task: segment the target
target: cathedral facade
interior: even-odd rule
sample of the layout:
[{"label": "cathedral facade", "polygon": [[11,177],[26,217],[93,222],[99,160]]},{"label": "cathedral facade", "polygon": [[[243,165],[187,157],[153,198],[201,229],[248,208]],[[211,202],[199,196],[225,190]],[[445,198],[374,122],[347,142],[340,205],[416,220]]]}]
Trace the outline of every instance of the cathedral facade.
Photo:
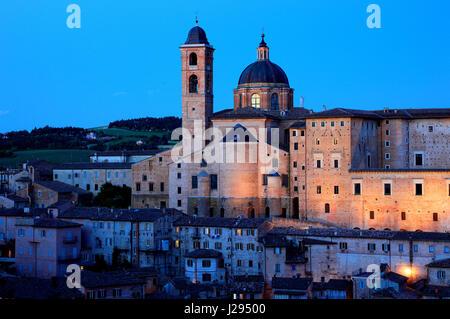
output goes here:
[{"label": "cathedral facade", "polygon": [[257,49],[257,60],[244,69],[233,92],[234,108],[214,112],[213,67],[214,48],[210,44],[203,29],[197,26],[190,30],[186,42],[181,46],[182,104],[182,140],[172,149],[132,165],[133,182],[132,203],[134,208],[157,207],[173,207],[192,215],[222,217],[282,217],[288,219],[315,221],[348,228],[426,231],[450,231],[450,109],[383,109],[371,111],[339,108],[314,112],[301,106],[294,108],[294,91],[285,72],[270,59],[268,46],[263,37]]}]

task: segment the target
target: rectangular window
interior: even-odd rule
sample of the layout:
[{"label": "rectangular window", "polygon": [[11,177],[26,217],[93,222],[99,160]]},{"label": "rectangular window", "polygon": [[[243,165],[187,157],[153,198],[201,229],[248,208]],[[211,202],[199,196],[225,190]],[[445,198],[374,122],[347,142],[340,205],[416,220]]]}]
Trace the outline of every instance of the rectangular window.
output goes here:
[{"label": "rectangular window", "polygon": [[339,194],[339,186],[334,186],[334,194]]},{"label": "rectangular window", "polygon": [[312,122],[312,127],[315,127],[316,126],[316,122]]},{"label": "rectangular window", "polygon": [[304,130],[301,130],[301,136],[304,136],[305,132]]},{"label": "rectangular window", "polygon": [[298,150],[298,143],[294,143],[294,150]]},{"label": "rectangular window", "polygon": [[434,128],[433,126],[428,126],[428,132],[431,132],[429,133],[433,132]]},{"label": "rectangular window", "polygon": [[154,191],[154,184],[153,183],[149,183],[149,191],[152,192]]},{"label": "rectangular window", "polygon": [[266,174],[264,174],[262,175],[263,179],[262,185],[268,185],[268,175]]},{"label": "rectangular window", "polygon": [[160,185],[160,191],[163,192],[164,192],[165,187],[164,186],[164,182],[161,182]]},{"label": "rectangular window", "polygon": [[192,176],[192,189],[197,189],[198,187],[198,177],[196,176]]},{"label": "rectangular window", "polygon": [[348,246],[347,242],[340,242],[339,244],[339,248],[342,250],[346,250],[348,247]]},{"label": "rectangular window", "polygon": [[177,179],[181,179],[182,176],[180,172],[178,172],[177,175]]},{"label": "rectangular window", "polygon": [[340,124],[342,126],[344,126],[345,122],[344,124],[344,121],[341,121]]},{"label": "rectangular window", "polygon": [[390,251],[390,244],[382,244],[382,249],[385,253],[386,252]]},{"label": "rectangular window", "polygon": [[386,131],[386,136],[389,136],[390,135],[390,131],[388,128]]},{"label": "rectangular window", "polygon": [[297,136],[297,131],[295,130],[292,131],[292,136],[295,136],[293,137]]},{"label": "rectangular window", "polygon": [[289,181],[288,175],[287,174],[283,174],[282,177],[282,186],[284,187],[288,187]]},{"label": "rectangular window", "polygon": [[140,191],[141,189],[141,184],[140,183],[136,183],[136,191]]},{"label": "rectangular window", "polygon": [[317,189],[317,194],[321,194],[321,186],[317,186],[316,191]]},{"label": "rectangular window", "polygon": [[361,183],[354,183],[354,195],[361,195]]},{"label": "rectangular window", "polygon": [[406,220],[406,212],[401,212],[401,220]]},{"label": "rectangular window", "polygon": [[429,251],[430,253],[434,252],[434,246],[432,245],[429,246]]},{"label": "rectangular window", "polygon": [[321,160],[317,160],[316,163],[316,168],[321,168]]},{"label": "rectangular window", "polygon": [[297,163],[295,160],[293,163],[293,167],[296,168],[297,167]]},{"label": "rectangular window", "polygon": [[376,249],[376,244],[374,243],[368,243],[368,251],[375,251]]},{"label": "rectangular window", "polygon": [[333,121],[331,121],[331,127],[334,127],[335,126],[335,122]]},{"label": "rectangular window", "polygon": [[404,250],[404,248],[403,244],[399,244],[399,252],[403,252]]},{"label": "rectangular window", "polygon": [[437,222],[438,220],[438,213],[433,213],[433,221]]},{"label": "rectangular window", "polygon": [[215,174],[211,174],[210,177],[210,189],[212,190],[216,190],[218,186],[217,179],[217,175]]},{"label": "rectangular window", "polygon": [[390,159],[390,153],[385,153],[385,159]]},{"label": "rectangular window", "polygon": [[374,211],[370,211],[370,219],[373,219],[371,220],[375,219]]},{"label": "rectangular window", "polygon": [[182,190],[181,187],[177,187],[177,193],[180,194],[181,194]]},{"label": "rectangular window", "polygon": [[391,141],[387,140],[385,142],[385,147],[388,148],[390,147],[390,142]]},{"label": "rectangular window", "polygon": [[415,166],[423,166],[423,154],[421,153],[416,153],[415,156]]},{"label": "rectangular window", "polygon": [[340,160],[336,159],[334,161],[334,168],[339,168],[339,161]]},{"label": "rectangular window", "polygon": [[422,196],[423,194],[423,184],[419,183],[415,183],[415,195],[418,196]]},{"label": "rectangular window", "polygon": [[384,183],[384,195],[388,195],[387,196],[391,195],[391,183]]}]

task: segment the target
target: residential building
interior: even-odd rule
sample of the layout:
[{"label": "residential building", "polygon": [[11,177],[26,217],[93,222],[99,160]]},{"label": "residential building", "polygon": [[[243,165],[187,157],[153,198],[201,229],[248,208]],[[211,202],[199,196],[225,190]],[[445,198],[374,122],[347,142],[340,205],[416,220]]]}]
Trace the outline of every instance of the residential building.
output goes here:
[{"label": "residential building", "polygon": [[53,180],[65,183],[84,190],[91,192],[95,195],[99,193],[103,184],[110,183],[113,185],[122,187],[123,186],[131,187],[131,163],[115,162],[95,162],[91,163],[73,163],[59,164],[53,168]]},{"label": "residential building", "polygon": [[47,217],[36,217],[34,218],[24,218],[16,220],[16,225],[15,248],[16,254],[15,258],[16,270],[19,275],[28,277],[49,278],[56,276],[63,276],[69,264],[80,262],[81,240],[81,225],[74,223]]}]

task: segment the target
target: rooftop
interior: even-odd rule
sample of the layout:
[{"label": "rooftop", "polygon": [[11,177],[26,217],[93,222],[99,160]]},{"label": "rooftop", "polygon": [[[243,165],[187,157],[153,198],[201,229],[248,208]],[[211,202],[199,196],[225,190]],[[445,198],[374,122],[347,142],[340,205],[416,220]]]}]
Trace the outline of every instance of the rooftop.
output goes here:
[{"label": "rooftop", "polygon": [[166,215],[167,214],[178,214],[182,215],[182,213],[174,209],[166,209],[165,211],[160,209],[114,209],[99,207],[73,207],[63,212],[60,212],[58,218],[73,219],[87,219],[92,220],[113,221],[142,221],[153,222]]},{"label": "rooftop", "polygon": [[196,249],[186,254],[185,257],[190,258],[216,258],[222,256],[222,253],[216,250],[210,249]]},{"label": "rooftop", "polygon": [[426,265],[427,267],[438,268],[450,268],[450,258],[445,259],[439,260],[430,263]]},{"label": "rooftop", "polygon": [[273,277],[272,280],[272,287],[273,289],[294,290],[307,290],[309,286],[310,286],[312,282],[312,278],[300,278],[278,277]]},{"label": "rooftop", "polygon": [[362,230],[338,228],[320,228],[298,229],[292,227],[275,227],[270,230],[269,234],[281,234],[287,236],[294,236],[331,237],[360,238],[387,239],[394,240],[404,240],[427,241],[450,241],[450,233],[430,232],[420,232],[376,230]]},{"label": "rooftop", "polygon": [[87,191],[77,187],[64,183],[56,181],[35,181],[34,183],[43,187],[54,191],[60,193],[72,193],[85,194],[89,194],[91,193]]},{"label": "rooftop", "polygon": [[82,162],[80,163],[68,163],[56,165],[53,169],[55,170],[59,170],[86,169],[131,169],[131,167],[132,163],[124,163],[102,162],[92,162],[94,163],[88,162]]},{"label": "rooftop", "polygon": [[185,215],[178,219],[174,224],[176,226],[183,226],[206,227],[213,227],[236,228],[258,228],[267,221],[263,218],[233,218],[211,217],[201,217],[187,216]]}]

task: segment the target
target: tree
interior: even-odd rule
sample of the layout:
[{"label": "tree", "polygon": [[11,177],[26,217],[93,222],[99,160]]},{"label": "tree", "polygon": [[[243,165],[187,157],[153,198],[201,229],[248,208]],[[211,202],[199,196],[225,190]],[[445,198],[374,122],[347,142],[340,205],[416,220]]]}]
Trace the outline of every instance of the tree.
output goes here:
[{"label": "tree", "polygon": [[131,204],[131,188],[126,186],[115,186],[110,183],[106,183],[102,185],[102,186],[100,191],[94,199],[94,205],[96,206],[114,208],[128,208]]}]

